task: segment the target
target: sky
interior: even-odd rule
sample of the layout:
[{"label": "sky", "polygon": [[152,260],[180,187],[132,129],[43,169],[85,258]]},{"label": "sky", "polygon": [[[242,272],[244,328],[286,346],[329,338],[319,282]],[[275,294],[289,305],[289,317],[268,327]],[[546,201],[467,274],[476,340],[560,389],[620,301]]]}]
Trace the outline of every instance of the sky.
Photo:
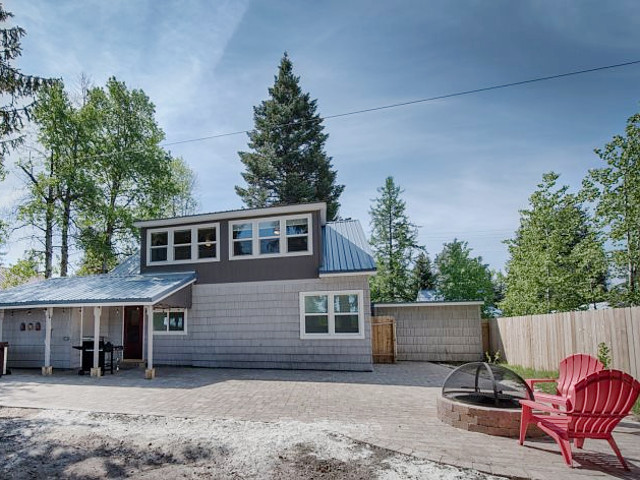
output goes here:
[{"label": "sky", "polygon": [[[319,114],[329,115],[640,59],[640,3],[636,1],[413,1],[180,1],[10,0],[3,3],[27,32],[18,65],[25,73],[62,78],[69,89],[75,88],[82,73],[101,86],[112,76],[146,92],[156,106],[157,119],[169,143],[253,128],[252,107],[266,98],[284,50],[289,53],[303,90],[318,100]],[[519,210],[525,208],[543,173],[552,170],[561,174],[560,180],[576,190],[588,170],[602,165],[593,151],[624,131],[626,120],[640,109],[640,64],[595,73],[324,121],[329,138],[325,147],[338,173],[338,182],[347,186],[341,198],[340,216],[359,219],[369,233],[369,208],[385,178],[391,175],[403,189],[409,217],[419,228],[419,240],[433,257],[441,251],[443,242],[462,239],[492,268],[502,269],[509,256],[502,241],[512,236],[519,224]],[[247,149],[245,134],[169,146],[172,155],[181,156],[197,174],[199,211],[208,212],[243,207],[233,185],[243,185],[238,151]],[[24,193],[20,179],[13,172],[0,187],[0,209],[9,212]],[[13,233],[3,263],[13,263],[30,247],[23,231]]]}]

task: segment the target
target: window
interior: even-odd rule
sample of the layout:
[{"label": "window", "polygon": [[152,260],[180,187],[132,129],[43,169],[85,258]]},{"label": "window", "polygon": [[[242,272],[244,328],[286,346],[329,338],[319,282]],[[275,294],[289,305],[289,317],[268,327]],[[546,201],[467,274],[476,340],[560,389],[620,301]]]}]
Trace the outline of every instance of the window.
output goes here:
[{"label": "window", "polygon": [[153,314],[153,326],[154,334],[186,334],[186,310],[182,309],[172,309],[168,310],[155,310]]},{"label": "window", "polygon": [[307,214],[302,216],[248,220],[237,222],[230,222],[230,259],[269,257],[276,256],[283,256],[308,255],[312,254],[311,229],[311,215]]},{"label": "window", "polygon": [[147,236],[148,247],[147,258],[147,265],[178,263],[189,263],[209,261],[218,261],[217,235],[218,231],[218,223],[214,224],[149,230]]},{"label": "window", "polygon": [[300,293],[301,339],[317,338],[364,338],[363,291],[345,291],[343,292],[318,292],[310,293],[304,292]]}]

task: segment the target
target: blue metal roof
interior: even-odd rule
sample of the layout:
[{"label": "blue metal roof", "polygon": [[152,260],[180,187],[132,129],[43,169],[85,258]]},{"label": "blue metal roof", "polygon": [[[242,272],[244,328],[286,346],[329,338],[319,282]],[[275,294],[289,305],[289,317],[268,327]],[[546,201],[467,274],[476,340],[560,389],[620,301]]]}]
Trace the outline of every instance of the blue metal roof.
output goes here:
[{"label": "blue metal roof", "polygon": [[0,308],[17,308],[54,305],[120,304],[125,303],[152,304],[162,299],[168,295],[193,282],[196,278],[196,274],[192,272],[169,274],[150,274],[126,276],[120,276],[109,274],[78,277],[53,278],[0,291]]},{"label": "blue metal roof", "polygon": [[123,262],[118,265],[108,273],[110,275],[121,276],[125,276],[140,275],[140,253],[136,253],[126,258]]},{"label": "blue metal roof", "polygon": [[355,220],[342,220],[328,223],[322,228],[323,242],[323,260],[320,270],[320,274],[335,273],[371,272],[376,270],[376,265],[366,237],[359,221]]}]

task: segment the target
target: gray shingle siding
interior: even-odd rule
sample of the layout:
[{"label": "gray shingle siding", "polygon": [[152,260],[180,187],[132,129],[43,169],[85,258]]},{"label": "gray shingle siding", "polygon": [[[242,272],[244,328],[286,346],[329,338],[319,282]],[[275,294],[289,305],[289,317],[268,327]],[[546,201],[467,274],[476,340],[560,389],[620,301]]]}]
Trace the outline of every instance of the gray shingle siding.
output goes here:
[{"label": "gray shingle siding", "polygon": [[[292,281],[193,285],[193,308],[188,311],[187,335],[181,336],[155,335],[154,340],[154,362],[158,364],[189,365],[207,367],[268,368],[351,370],[370,371],[372,366],[369,313],[369,296],[367,276],[354,276]],[[343,290],[364,290],[365,339],[330,339],[314,340],[300,339],[299,293],[314,291],[339,291]]]}]

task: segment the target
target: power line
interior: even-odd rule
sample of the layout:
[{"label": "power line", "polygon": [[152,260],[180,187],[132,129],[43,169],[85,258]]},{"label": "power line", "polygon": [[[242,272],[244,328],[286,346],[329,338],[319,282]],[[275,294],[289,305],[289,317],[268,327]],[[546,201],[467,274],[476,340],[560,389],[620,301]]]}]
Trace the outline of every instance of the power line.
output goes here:
[{"label": "power line", "polygon": [[[573,71],[519,81],[506,83],[446,94],[385,105],[330,115],[311,120],[272,125],[276,128],[282,128],[290,126],[299,126],[307,123],[333,119],[408,106],[440,100],[519,86],[590,73],[640,64],[640,60],[632,61]],[[231,132],[227,132],[171,142],[161,143],[160,147],[166,147],[244,134],[248,134],[252,130],[239,130]],[[87,160],[102,158],[114,155],[139,151],[139,149],[129,149],[116,152],[108,152],[81,158]]]}]

